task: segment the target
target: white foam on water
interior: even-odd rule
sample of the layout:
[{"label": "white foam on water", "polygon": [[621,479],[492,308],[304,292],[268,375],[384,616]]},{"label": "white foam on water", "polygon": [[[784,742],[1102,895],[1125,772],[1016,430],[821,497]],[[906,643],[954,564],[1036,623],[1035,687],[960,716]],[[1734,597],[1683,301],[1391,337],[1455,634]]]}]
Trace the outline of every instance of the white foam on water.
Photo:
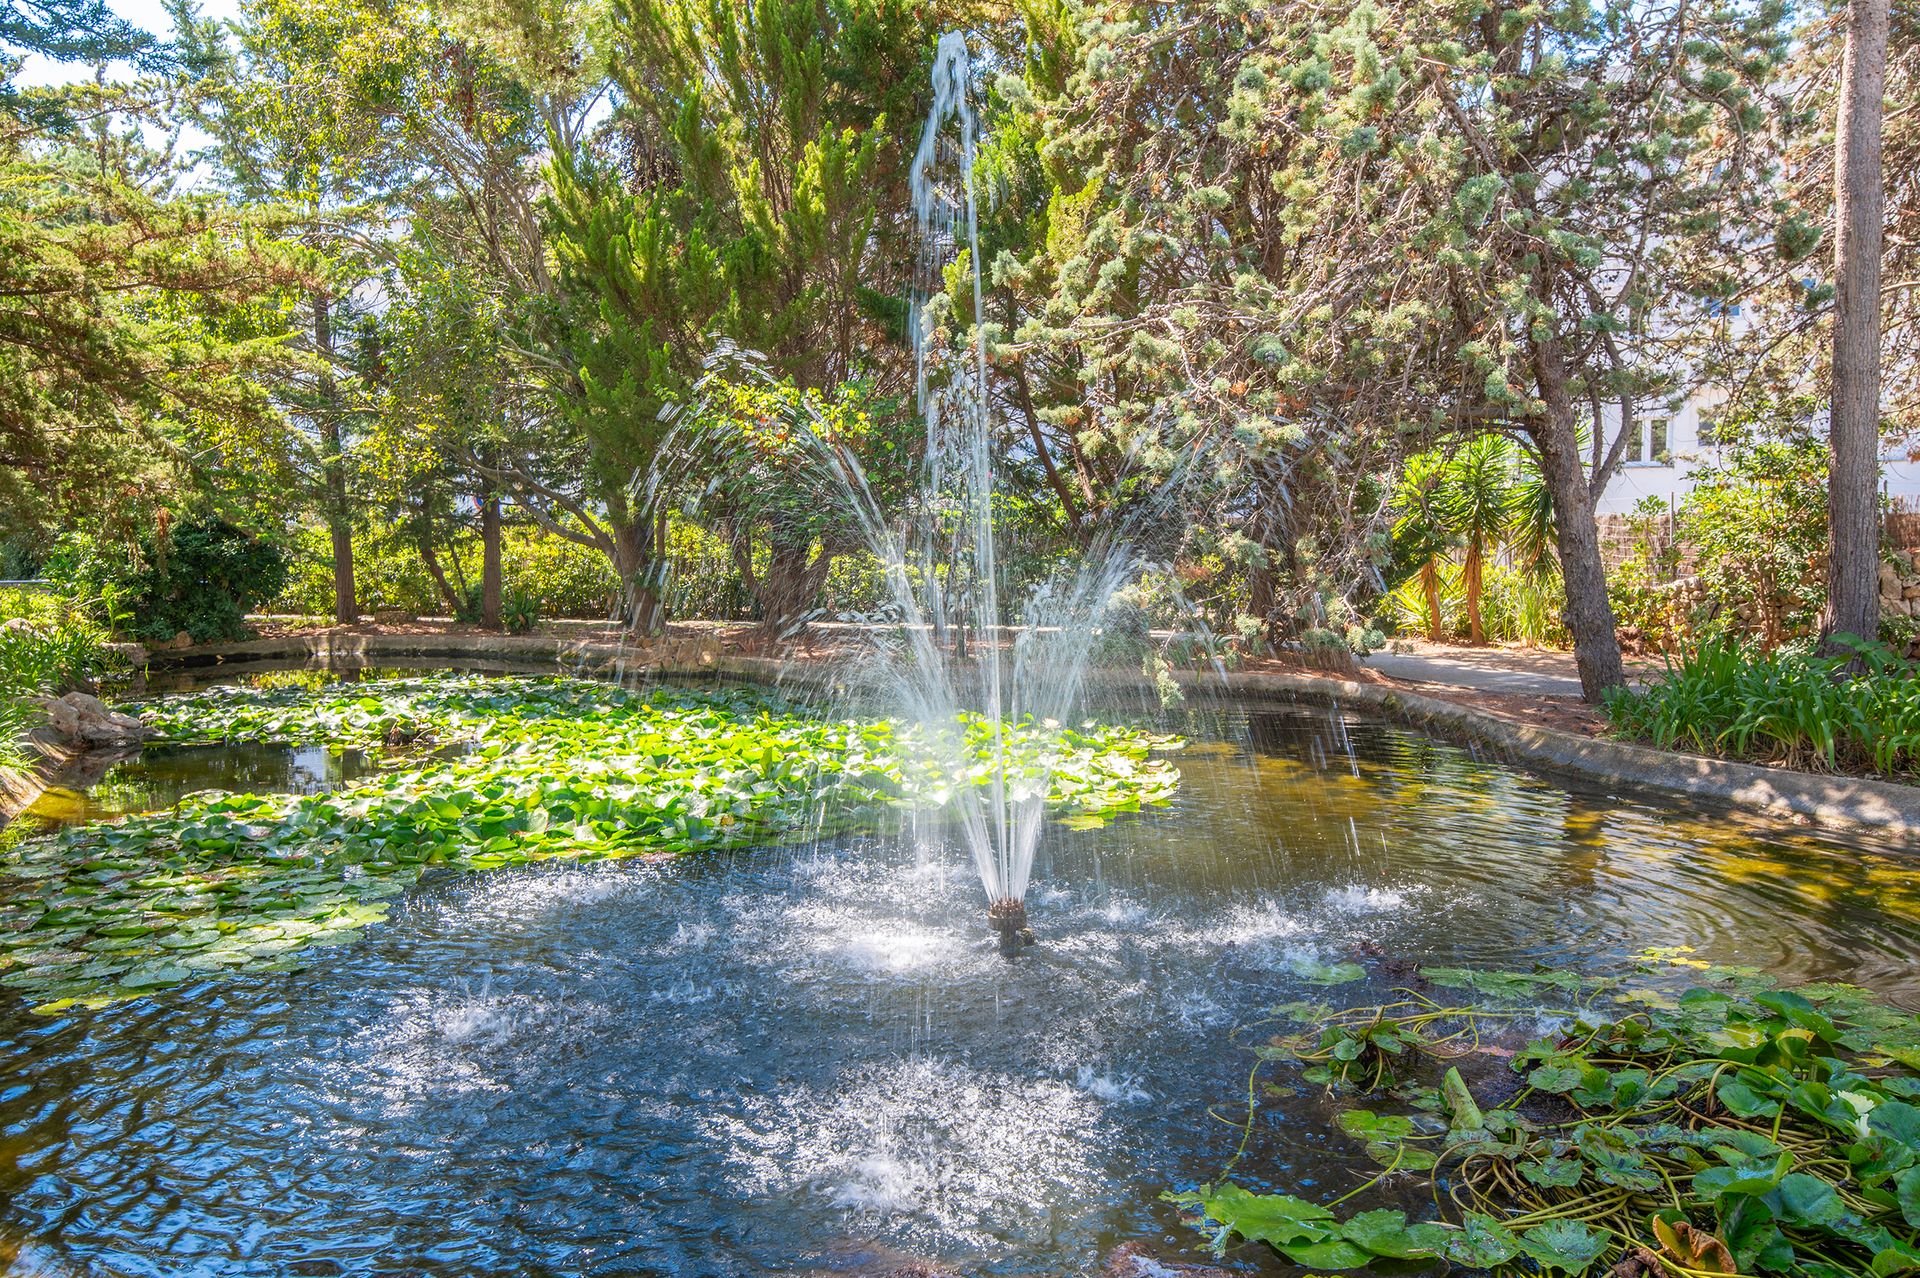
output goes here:
[{"label": "white foam on water", "polygon": [[514,1030],[514,1017],[511,1010],[499,1000],[481,997],[438,1009],[433,1014],[433,1026],[442,1040],[453,1045],[483,1044],[499,1045],[511,1038]]},{"label": "white foam on water", "polygon": [[1349,885],[1331,889],[1325,895],[1322,905],[1329,910],[1345,914],[1366,914],[1396,912],[1406,907],[1414,894],[1406,889],[1396,888],[1366,887],[1356,884]]},{"label": "white foam on water", "polygon": [[675,933],[669,944],[671,948],[681,950],[706,948],[715,935],[715,928],[709,923],[689,923],[682,921],[676,925]]},{"label": "white foam on water", "polygon": [[1140,1084],[1135,1076],[1118,1076],[1110,1070],[1098,1073],[1090,1066],[1081,1066],[1076,1073],[1076,1085],[1083,1091],[1106,1103],[1129,1105],[1145,1103],[1153,1098]]},{"label": "white foam on water", "polygon": [[863,972],[881,974],[903,973],[945,966],[958,948],[957,937],[950,933],[903,926],[844,936],[833,952],[845,964]]},{"label": "white foam on water", "polygon": [[737,1191],[758,1196],[818,1195],[854,1216],[853,1229],[889,1221],[963,1245],[986,1248],[1016,1237],[1046,1237],[1055,1211],[1100,1195],[1105,1188],[1098,1152],[1112,1140],[1101,1119],[1103,1103],[1087,1091],[1058,1078],[1024,1078],[974,1069],[958,1061],[917,1059],[874,1063],[847,1072],[832,1087],[800,1089],[778,1096],[744,1098],[744,1112],[709,1118],[711,1136],[732,1160]]}]

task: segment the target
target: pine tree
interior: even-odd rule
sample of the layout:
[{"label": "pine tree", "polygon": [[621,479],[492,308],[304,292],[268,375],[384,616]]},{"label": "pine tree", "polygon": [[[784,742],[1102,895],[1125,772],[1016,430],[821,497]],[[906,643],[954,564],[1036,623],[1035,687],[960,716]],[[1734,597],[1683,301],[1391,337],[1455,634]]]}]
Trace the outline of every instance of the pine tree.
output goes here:
[{"label": "pine tree", "polygon": [[[1386,496],[1366,478],[1414,441],[1495,429],[1527,440],[1552,495],[1570,631],[1589,698],[1623,682],[1592,509],[1648,399],[1678,393],[1680,368],[1658,339],[1728,292],[1718,256],[1698,249],[1771,220],[1739,147],[1707,153],[1722,134],[1752,136],[1786,49],[1781,9],[1709,6],[1653,10],[1626,1],[1566,3],[1469,9],[1370,1],[1336,17],[1309,7],[1137,6],[1082,25],[1085,42],[1064,92],[1044,105],[1045,155],[1061,177],[1054,247],[1044,264],[1051,294],[1034,304],[1036,335],[1077,356],[1110,446],[1133,453],[1208,448],[1225,482],[1215,520],[1244,530],[1256,604],[1270,625],[1325,613],[1325,597],[1366,578],[1351,549],[1373,551]],[[1627,424],[1610,443],[1590,428],[1605,403]]]},{"label": "pine tree", "polygon": [[[870,348],[884,338],[874,297],[903,290],[907,261],[897,225],[905,216],[905,158],[898,135],[915,121],[934,35],[915,7],[900,0],[768,0],[748,6],[692,0],[618,0],[614,69],[628,101],[622,119],[633,151],[657,165],[659,182],[628,220],[636,233],[619,237],[588,231],[578,262],[594,261],[608,323],[625,327],[623,367],[643,350],[665,384],[706,357],[695,322],[755,353],[786,399],[824,394],[830,400],[871,365]],[[810,492],[820,481],[775,455],[755,451],[701,485],[706,513],[728,532],[737,563],[771,629],[784,634],[802,621],[852,527]],[[664,323],[642,284],[662,254],[681,252],[685,269],[674,272],[678,323]],[[753,449],[758,433],[734,430],[730,437]]]}]

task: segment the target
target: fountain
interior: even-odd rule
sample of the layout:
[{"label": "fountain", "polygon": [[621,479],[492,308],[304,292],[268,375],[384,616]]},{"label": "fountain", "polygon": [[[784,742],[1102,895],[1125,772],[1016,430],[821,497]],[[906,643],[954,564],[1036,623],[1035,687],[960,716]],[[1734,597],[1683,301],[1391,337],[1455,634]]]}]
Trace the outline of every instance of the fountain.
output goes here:
[{"label": "fountain", "polygon": [[[870,628],[874,651],[861,668],[882,699],[900,708],[934,761],[952,776],[979,775],[985,784],[954,787],[960,829],[986,893],[989,923],[1008,955],[1035,942],[1024,904],[1050,780],[1046,757],[1009,761],[1009,734],[1033,725],[1063,725],[1079,697],[1089,659],[1117,591],[1152,568],[1122,525],[1090,531],[1076,567],[1026,590],[1013,616],[994,516],[998,451],[984,331],[977,325],[966,342],[956,341],[947,322],[946,270],[964,248],[975,316],[984,313],[974,169],[979,126],[969,101],[970,62],[965,36],[951,31],[939,39],[932,69],[933,101],[910,173],[918,246],[911,312],[917,401],[927,432],[922,476],[904,515],[879,501],[860,465],[804,397],[792,404],[789,426],[827,489],[837,495],[881,569],[887,601]],[[661,450],[668,458],[711,455],[727,415],[708,411],[728,386],[748,381],[774,385],[759,354],[718,342],[687,406],[675,415],[674,433],[693,435]],[[650,497],[664,488],[659,467],[648,478]],[[669,481],[682,493],[699,489],[677,475]]]}]

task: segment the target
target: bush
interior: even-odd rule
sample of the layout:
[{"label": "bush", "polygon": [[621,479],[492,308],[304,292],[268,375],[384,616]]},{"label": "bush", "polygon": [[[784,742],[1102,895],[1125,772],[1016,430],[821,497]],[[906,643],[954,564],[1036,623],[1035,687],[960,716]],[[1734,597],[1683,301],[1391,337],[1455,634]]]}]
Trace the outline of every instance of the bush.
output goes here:
[{"label": "bush", "polygon": [[[1635,549],[1610,575],[1609,590],[1624,647],[1634,651],[1677,652],[1702,639],[1728,638],[1772,648],[1815,635],[1825,599],[1827,449],[1823,441],[1801,434],[1768,434],[1763,424],[1722,428],[1729,441],[1724,455],[1698,467],[1695,487],[1678,506],[1671,531],[1665,527],[1666,506],[1650,498],[1630,518]],[[1681,548],[1694,566],[1686,576]]]},{"label": "bush", "polygon": [[287,575],[285,554],[280,547],[254,537],[224,519],[212,518],[181,523],[142,547],[145,565],[129,584],[134,616],[132,633],[146,642],[165,642],[184,630],[196,643],[236,640],[250,636],[245,614],[283,590]]},{"label": "bush", "polygon": [[1866,672],[1850,673],[1849,658],[1822,658],[1802,650],[1762,651],[1715,639],[1679,662],[1670,662],[1665,677],[1640,691],[1618,690],[1608,695],[1607,710],[1619,734],[1646,739],[1664,748],[1681,747],[1711,754],[1825,770],[1870,771],[1909,778],[1920,771],[1920,670],[1880,643],[1855,645]]},{"label": "bush", "polygon": [[515,587],[503,591],[501,615],[502,628],[509,634],[525,634],[534,630],[542,618],[542,601],[538,595],[522,587]]}]

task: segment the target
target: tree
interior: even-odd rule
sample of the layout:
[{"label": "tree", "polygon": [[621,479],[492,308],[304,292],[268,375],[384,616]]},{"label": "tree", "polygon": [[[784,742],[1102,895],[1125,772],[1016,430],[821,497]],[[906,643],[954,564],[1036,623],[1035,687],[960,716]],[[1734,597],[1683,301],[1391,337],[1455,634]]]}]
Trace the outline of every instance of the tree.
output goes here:
[{"label": "tree", "polygon": [[[1077,354],[1099,421],[1121,451],[1211,449],[1238,489],[1224,505],[1249,529],[1255,567],[1282,568],[1294,592],[1363,589],[1372,564],[1311,553],[1333,542],[1374,549],[1385,495],[1359,479],[1436,434],[1495,431],[1525,440],[1551,494],[1569,627],[1588,698],[1623,682],[1592,505],[1640,425],[1638,404],[1681,390],[1679,352],[1667,336],[1729,288],[1700,248],[1766,218],[1765,191],[1744,178],[1755,157],[1736,146],[1706,165],[1709,142],[1756,133],[1785,48],[1780,9],[1565,3],[1454,8],[1371,2],[1337,14],[1307,6],[1233,13],[1202,4],[1132,6],[1092,24],[1066,92],[1046,105],[1043,155],[1059,176],[1047,272],[1057,281],[1032,322],[1037,337]],[[1622,424],[1609,445],[1599,427],[1610,416]]]},{"label": "tree", "polygon": [[[905,213],[905,154],[889,129],[917,116],[933,34],[924,17],[902,0],[772,0],[746,7],[682,0],[618,0],[614,25],[619,48],[612,65],[627,98],[621,117],[632,150],[653,162],[649,215],[710,255],[685,254],[699,301],[689,309],[664,308],[679,321],[671,333],[658,306],[636,306],[637,294],[617,286],[624,265],[577,253],[576,266],[594,265],[609,320],[641,332],[654,325],[662,370],[687,385],[686,372],[704,361],[713,336],[724,336],[754,354],[766,374],[792,397],[839,397],[842,388],[862,375],[901,378],[900,360],[873,357],[886,344],[884,295],[903,292],[910,266],[897,226]],[[765,480],[799,484],[782,502],[730,486],[694,484],[704,510],[727,533],[735,559],[771,631],[784,634],[803,622],[851,526],[817,498],[816,479],[755,449],[732,464]],[[739,442],[764,438],[750,429],[728,435]],[[769,518],[805,507],[810,518]]]},{"label": "tree", "polygon": [[1485,629],[1481,614],[1485,561],[1502,546],[1512,521],[1513,453],[1512,442],[1502,436],[1484,435],[1474,439],[1448,459],[1434,504],[1443,525],[1462,546],[1462,579],[1471,643],[1485,643]]},{"label": "tree", "polygon": [[[164,70],[171,64],[171,51],[151,34],[112,12],[104,0],[13,0],[0,10],[0,49],[11,55],[35,53],[56,61],[100,66],[111,61],[126,60],[145,73]],[[74,125],[72,94],[26,93],[13,84],[9,73],[0,84],[0,110],[36,128],[59,130]]]},{"label": "tree", "polygon": [[[53,525],[110,528],[129,546],[145,531],[157,505],[190,487],[205,422],[260,423],[272,415],[254,380],[280,365],[279,334],[259,325],[261,298],[311,278],[314,262],[281,238],[282,225],[269,213],[237,209],[218,197],[178,192],[176,157],[145,144],[140,127],[166,124],[162,87],[152,81],[21,91],[9,81],[0,90],[0,452],[0,519],[13,534]],[[95,4],[50,3],[9,9],[0,18],[0,44],[59,56],[155,58],[155,44]]]},{"label": "tree", "polygon": [[327,529],[331,543],[336,619],[344,625],[358,620],[352,538],[356,514],[352,450],[367,415],[354,338],[364,327],[366,299],[359,288],[373,273],[383,198],[407,178],[407,149],[400,143],[402,112],[392,108],[416,88],[421,62],[432,51],[403,11],[380,3],[338,4],[307,0],[247,0],[240,20],[229,26],[197,18],[188,0],[183,0],[175,16],[188,62],[202,78],[194,121],[214,139],[207,155],[236,199],[297,217],[306,246],[327,264],[293,299],[298,317],[289,327],[288,342],[307,357],[275,386],[283,409],[298,429],[281,439]]},{"label": "tree", "polygon": [[1836,286],[1832,347],[1829,508],[1831,546],[1823,645],[1834,650],[1841,635],[1874,640],[1879,630],[1880,514],[1879,510],[1881,261],[1884,209],[1881,138],[1889,22],[1888,0],[1849,0],[1843,69],[1840,80],[1834,182],[1834,271]]}]

